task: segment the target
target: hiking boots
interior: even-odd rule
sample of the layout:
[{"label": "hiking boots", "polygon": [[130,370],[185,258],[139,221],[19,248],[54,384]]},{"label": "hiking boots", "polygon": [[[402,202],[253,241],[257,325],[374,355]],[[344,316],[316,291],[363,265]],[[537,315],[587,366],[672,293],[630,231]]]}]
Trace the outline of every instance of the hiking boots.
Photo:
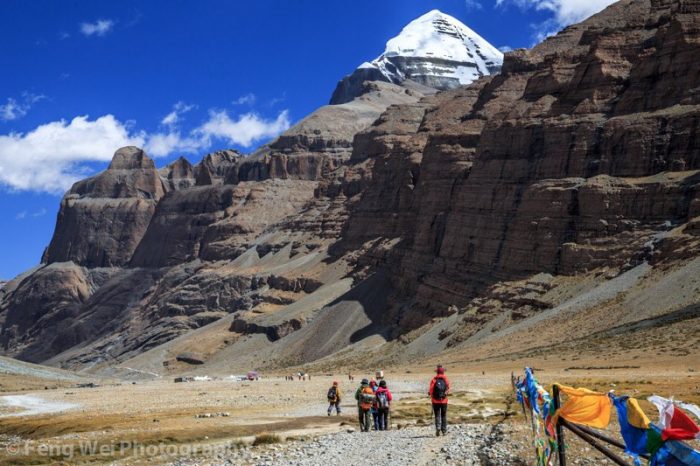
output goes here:
[{"label": "hiking boots", "polygon": [[436,437],[439,437],[440,435],[440,430],[436,430]]}]

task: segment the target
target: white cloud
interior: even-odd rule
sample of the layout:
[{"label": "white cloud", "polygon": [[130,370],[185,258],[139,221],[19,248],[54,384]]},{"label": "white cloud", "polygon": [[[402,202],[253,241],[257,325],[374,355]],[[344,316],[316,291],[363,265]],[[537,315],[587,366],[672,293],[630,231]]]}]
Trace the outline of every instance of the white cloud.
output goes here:
[{"label": "white cloud", "polygon": [[26,115],[26,111],[22,107],[16,100],[12,98],[8,98],[6,104],[0,106],[0,119],[7,121],[16,119]]},{"label": "white cloud", "polygon": [[81,23],[80,28],[81,33],[88,37],[94,35],[99,36],[103,36],[112,30],[115,22],[111,20],[99,19],[93,23]]},{"label": "white cloud", "polygon": [[545,11],[551,13],[552,17],[546,21],[536,26],[538,31],[535,35],[536,38],[541,40],[549,36],[554,34],[563,27],[579,22],[602,10],[617,0],[497,0],[495,5],[502,6],[509,4],[513,4],[524,10],[531,9],[539,11]]},{"label": "white cloud", "polygon": [[44,95],[38,95],[26,92],[23,92],[20,102],[13,98],[8,98],[6,104],[0,105],[0,120],[9,121],[18,119],[26,115],[33,105],[37,102],[46,98]]},{"label": "white cloud", "polygon": [[11,133],[7,135],[0,135],[0,183],[12,190],[25,190],[55,193],[62,193],[76,180],[84,176],[88,168],[85,163],[100,161],[109,161],[117,148],[129,145],[143,146],[145,139],[142,133],[131,134],[126,126],[111,115],[106,115],[91,121],[88,116],[78,116],[69,122],[62,120],[41,125],[27,133]]},{"label": "white cloud", "polygon": [[175,110],[173,110],[162,119],[161,124],[163,125],[170,126],[174,125],[178,122],[179,116],[178,112]]},{"label": "white cloud", "polygon": [[222,140],[229,144],[249,147],[260,140],[273,137],[278,135],[290,127],[288,111],[283,111],[274,119],[266,119],[252,112],[241,115],[236,119],[232,119],[226,111],[217,111],[211,110],[207,121],[184,136],[180,131],[171,126],[169,131],[147,135],[145,148],[148,153],[158,157],[178,152],[193,153],[210,148],[216,140]]},{"label": "white cloud", "polygon": [[513,50],[512,47],[508,46],[509,45],[506,45],[498,47],[498,50],[504,53],[505,53],[509,52]]},{"label": "white cloud", "polygon": [[464,0],[466,9],[469,10],[481,10],[482,8],[482,4],[477,0]]},{"label": "white cloud", "polygon": [[239,116],[237,120],[232,120],[225,111],[210,111],[210,117],[208,121],[194,131],[195,134],[201,137],[208,142],[213,138],[223,139],[231,144],[242,145],[240,146],[249,147],[255,142],[265,138],[276,136],[290,127],[290,123],[288,111],[284,109],[275,120],[267,120],[252,112]]},{"label": "white cloud", "polygon": [[31,216],[32,218],[36,218],[41,217],[47,214],[48,210],[46,208],[42,208],[30,214],[25,210],[20,212],[16,214],[15,219],[18,220],[24,220]]},{"label": "white cloud", "polygon": [[184,134],[172,125],[166,131],[153,133],[132,130],[131,124],[121,122],[110,114],[91,120],[86,116],[79,116],[70,121],[62,120],[43,124],[29,132],[0,135],[0,185],[15,191],[34,191],[61,194],[77,180],[90,174],[90,162],[108,162],[118,148],[130,145],[142,147],[154,158],[176,153],[194,153],[209,149],[217,140],[228,144],[249,147],[260,140],[276,136],[290,127],[288,111],[284,110],[274,119],[266,119],[252,112],[244,114],[232,119],[225,111],[211,111],[208,120],[190,132]]},{"label": "white cloud", "polygon": [[155,157],[164,156],[175,153],[195,153],[208,147],[207,141],[200,138],[190,137],[183,137],[179,131],[172,131],[167,133],[156,133],[148,135],[144,148],[147,153]]},{"label": "white cloud", "polygon": [[533,35],[534,40],[531,46],[534,46],[542,42],[546,39],[550,37],[555,36],[559,31],[563,29],[564,25],[559,24],[555,19],[551,19],[538,24],[532,24],[531,28],[535,31]]},{"label": "white cloud", "polygon": [[232,102],[233,105],[252,105],[256,102],[257,98],[255,94],[251,93],[250,93],[240,96],[240,97]]},{"label": "white cloud", "polygon": [[195,105],[188,105],[181,101],[180,101],[173,105],[173,110],[164,117],[161,122],[162,125],[174,127],[179,123],[182,115],[190,111],[195,108]]},{"label": "white cloud", "polygon": [[579,22],[599,12],[617,0],[549,0],[546,2],[542,2],[542,8],[550,10],[554,12],[556,21],[562,26],[564,26]]},{"label": "white cloud", "polygon": [[286,92],[287,91],[283,92],[281,96],[273,98],[268,102],[268,106],[272,107],[286,100]]},{"label": "white cloud", "polygon": [[125,25],[126,28],[130,28],[140,23],[144,16],[140,11],[136,10],[134,10],[132,18],[128,21]]}]

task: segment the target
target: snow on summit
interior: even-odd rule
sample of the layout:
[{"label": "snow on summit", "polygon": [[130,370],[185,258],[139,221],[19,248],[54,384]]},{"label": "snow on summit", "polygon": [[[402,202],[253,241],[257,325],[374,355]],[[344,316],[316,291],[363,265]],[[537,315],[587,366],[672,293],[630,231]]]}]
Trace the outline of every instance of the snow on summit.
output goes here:
[{"label": "snow on summit", "polygon": [[469,84],[483,76],[499,72],[503,61],[503,54],[474,31],[453,17],[436,10],[432,10],[407,24],[398,35],[387,42],[384,53],[372,61],[361,64],[352,74],[347,76],[340,81],[331,99],[331,104],[340,104],[345,103],[362,94],[364,81],[384,81],[400,85],[408,80],[438,90],[446,90]]},{"label": "snow on summit", "polygon": [[502,53],[471,29],[453,17],[436,10],[432,10],[408,24],[399,35],[389,40],[386,45],[384,56],[398,55],[403,56],[439,58],[449,60],[465,62],[475,58],[474,54],[481,55],[483,59],[502,63],[503,57]]},{"label": "snow on summit", "polygon": [[388,62],[393,62],[392,57],[432,59],[434,61],[458,62],[462,65],[453,70],[443,69],[444,73],[440,73],[440,66],[428,67],[439,74],[455,76],[462,85],[471,83],[479,77],[498,71],[503,61],[503,53],[457,19],[438,10],[433,10],[409,23],[398,35],[387,42],[385,52],[370,63],[364,62],[359,68],[375,67],[390,73],[394,71]]}]

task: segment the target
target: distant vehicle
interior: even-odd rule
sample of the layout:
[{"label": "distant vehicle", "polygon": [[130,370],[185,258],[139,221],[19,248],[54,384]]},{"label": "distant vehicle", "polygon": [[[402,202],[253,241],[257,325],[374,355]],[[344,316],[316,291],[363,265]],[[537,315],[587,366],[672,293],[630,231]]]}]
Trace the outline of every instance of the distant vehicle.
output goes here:
[{"label": "distant vehicle", "polygon": [[259,374],[255,371],[251,371],[247,373],[247,379],[251,381],[255,380],[259,380]]}]

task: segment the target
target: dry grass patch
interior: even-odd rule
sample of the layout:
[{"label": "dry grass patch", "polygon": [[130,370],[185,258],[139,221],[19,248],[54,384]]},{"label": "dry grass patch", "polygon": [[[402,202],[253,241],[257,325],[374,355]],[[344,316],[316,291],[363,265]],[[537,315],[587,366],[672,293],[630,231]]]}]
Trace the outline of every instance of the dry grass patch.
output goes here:
[{"label": "dry grass patch", "polygon": [[[449,397],[448,422],[457,423],[479,421],[496,416],[502,416],[511,412],[508,401],[508,393],[499,393],[464,391],[456,391]],[[414,422],[419,425],[424,425],[432,421],[433,412],[430,400],[425,397],[407,397],[400,400],[392,409],[391,416],[393,421]]]},{"label": "dry grass patch", "polygon": [[[132,452],[128,450],[123,454],[106,455],[84,451],[84,445],[89,442],[93,447],[93,452],[99,452],[100,447],[118,445],[123,442],[133,445],[147,446],[164,444],[171,445],[193,445],[231,439],[234,444],[241,443],[240,439],[246,437],[255,437],[254,445],[281,443],[281,437],[271,432],[279,432],[299,430],[314,426],[337,423],[337,419],[324,416],[303,417],[261,424],[239,425],[223,422],[219,418],[206,422],[196,423],[189,415],[170,422],[163,421],[156,423],[131,425],[119,424],[119,429],[115,428],[116,418],[125,416],[95,416],[92,426],[87,421],[79,422],[77,417],[54,422],[49,418],[25,419],[12,426],[13,434],[25,438],[30,446],[30,454],[8,455],[5,450],[0,451],[0,466],[7,465],[109,464],[110,462],[132,457]],[[72,458],[58,455],[47,456],[34,453],[39,445],[55,445],[55,449],[64,449],[73,452]],[[0,426],[3,431],[9,425],[6,418]],[[55,439],[58,435],[65,435],[69,438]],[[31,431],[31,437],[22,433]],[[44,427],[43,422],[49,422]]]},{"label": "dry grass patch", "polygon": [[253,446],[282,443],[281,437],[275,434],[265,433],[261,433],[263,434],[256,435],[254,440],[252,444]]},{"label": "dry grass patch", "polygon": [[14,392],[40,390],[51,390],[61,388],[75,387],[78,382],[72,381],[46,379],[28,376],[2,373],[0,376],[0,392]]}]

